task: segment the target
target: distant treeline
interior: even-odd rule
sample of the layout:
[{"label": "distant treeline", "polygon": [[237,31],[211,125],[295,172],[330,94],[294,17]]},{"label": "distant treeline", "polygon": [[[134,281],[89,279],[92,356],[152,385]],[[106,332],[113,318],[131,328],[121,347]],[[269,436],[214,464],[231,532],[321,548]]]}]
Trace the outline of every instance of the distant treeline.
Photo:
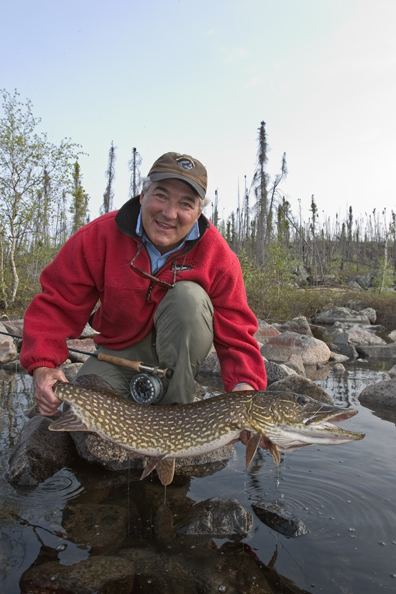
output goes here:
[{"label": "distant treeline", "polygon": [[[267,142],[265,122],[261,122],[258,132],[257,162],[252,182],[245,185],[242,197],[238,195],[238,209],[226,220],[220,220],[218,212],[218,197],[216,192],[210,219],[240,258],[246,282],[253,279],[276,287],[278,295],[282,286],[293,281],[298,270],[304,267],[312,283],[324,283],[331,275],[343,280],[348,274],[374,271],[378,279],[378,290],[393,285],[396,266],[396,217],[393,211],[388,215],[375,209],[371,214],[355,218],[351,207],[345,220],[319,221],[318,210],[312,195],[309,221],[304,221],[292,212],[289,203],[282,194],[282,182],[287,175],[286,152],[282,158],[279,172],[272,180],[266,171],[267,157]],[[44,266],[50,262],[71,234],[89,221],[89,198],[82,185],[82,175],[78,157],[82,154],[80,146],[65,138],[57,146],[49,142],[45,133],[38,134],[36,130],[41,120],[33,115],[31,101],[20,102],[17,90],[11,95],[3,89],[3,116],[0,123],[0,309],[22,308],[39,289],[39,276]],[[111,142],[108,159],[101,214],[113,210],[116,149]],[[140,166],[141,157],[136,148],[131,148],[129,197],[139,193],[141,184]]]}]

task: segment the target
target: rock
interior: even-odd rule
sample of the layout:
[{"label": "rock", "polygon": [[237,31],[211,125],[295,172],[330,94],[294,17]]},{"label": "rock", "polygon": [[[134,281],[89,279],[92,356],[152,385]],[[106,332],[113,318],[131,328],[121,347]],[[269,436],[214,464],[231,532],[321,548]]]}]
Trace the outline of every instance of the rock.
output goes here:
[{"label": "rock", "polygon": [[33,593],[38,594],[53,594],[57,592],[64,594],[91,594],[95,592],[99,594],[128,594],[132,591],[135,571],[132,563],[126,559],[116,556],[104,556],[93,556],[86,560],[81,561],[72,565],[62,565],[57,561],[48,562],[31,568],[22,574],[20,582],[21,594]]},{"label": "rock", "polygon": [[[17,350],[12,337],[10,337],[0,334],[0,365],[7,363],[16,359],[17,357]],[[3,323],[0,322],[0,331],[3,332],[7,332],[7,331]]]},{"label": "rock", "polygon": [[355,347],[354,346],[347,343],[344,344],[340,343],[342,344],[330,344],[329,347],[331,348],[331,352],[336,354],[343,355],[346,357],[351,360],[356,360],[359,356],[357,351]]},{"label": "rock", "polygon": [[79,545],[79,547],[89,547],[91,555],[100,555],[112,553],[120,549],[127,536],[128,526],[128,522],[132,522],[138,518],[138,514],[135,503],[131,501],[128,509],[117,505],[105,504],[70,504],[63,509],[62,525],[66,533],[65,538]]},{"label": "rock", "polygon": [[287,331],[295,332],[300,334],[312,336],[312,332],[310,326],[306,317],[304,316],[300,316],[282,324],[276,324],[272,325],[281,333]]},{"label": "rock", "polygon": [[16,319],[14,320],[2,321],[4,326],[6,329],[6,331],[10,333],[21,337],[22,339],[23,333],[23,328],[24,320],[22,319]]},{"label": "rock", "polygon": [[[81,340],[79,339],[67,340],[67,346],[70,348],[86,351],[90,353],[96,353],[97,347],[92,338],[86,338]],[[89,355],[80,354],[69,350],[69,359],[73,362],[79,362],[84,363],[89,357]]]},{"label": "rock", "polygon": [[391,340],[396,341],[396,330],[394,330],[388,334],[388,336]]},{"label": "rock", "polygon": [[329,363],[325,364],[311,365],[305,365],[305,377],[315,382],[322,381],[326,380],[330,373],[331,368]]},{"label": "rock", "polygon": [[268,504],[263,501],[257,501],[252,503],[253,510],[259,519],[272,529],[288,537],[297,537],[308,533],[308,530],[305,524],[299,519],[287,511],[276,504]]},{"label": "rock", "polygon": [[388,343],[390,344],[378,345],[356,345],[356,349],[359,354],[364,357],[373,358],[396,358],[396,343]]},{"label": "rock", "polygon": [[362,405],[373,410],[377,410],[379,408],[387,408],[396,410],[396,378],[392,378],[389,380],[384,380],[368,386],[362,391],[358,398]]},{"label": "rock", "polygon": [[258,323],[259,327],[254,336],[254,337],[259,343],[263,345],[267,343],[270,339],[279,335],[281,333],[277,329],[269,324],[263,320],[258,319]]},{"label": "rock", "polygon": [[[78,454],[84,459],[89,462],[99,464],[109,470],[114,471],[133,469],[143,469],[150,458],[140,457],[124,448],[103,439],[95,433],[83,432],[71,432],[70,434],[76,446]],[[193,458],[176,459],[175,470],[175,474],[185,476],[202,476],[213,473],[213,471],[223,468],[225,463],[228,462],[234,451],[233,445],[220,448],[208,454]],[[213,463],[220,463],[219,465]]]},{"label": "rock", "polygon": [[369,320],[368,317],[348,308],[340,307],[332,307],[325,310],[316,316],[316,323],[323,324],[333,324],[338,321],[341,322],[347,322],[369,324]]},{"label": "rock", "polygon": [[64,373],[68,381],[71,382],[74,378],[81,367],[83,363],[66,363],[66,362],[60,366],[60,368]]},{"label": "rock", "polygon": [[364,290],[363,289],[356,281],[347,281],[347,285],[353,289],[360,291]]},{"label": "rock", "polygon": [[220,363],[216,352],[211,352],[206,358],[200,368],[200,373],[204,374],[209,372],[210,373],[221,374],[221,372]]},{"label": "rock", "polygon": [[376,311],[372,308],[370,307],[369,307],[359,310],[359,313],[366,316],[369,320],[371,324],[375,324],[377,317]]},{"label": "rock", "polygon": [[2,365],[2,369],[9,372],[14,373],[19,373],[24,372],[26,371],[22,365],[21,364],[18,355],[14,360],[10,361],[9,362]]},{"label": "rock", "polygon": [[235,499],[228,499],[212,498],[198,503],[180,513],[174,526],[178,534],[199,535],[209,535],[216,538],[226,538],[245,537],[252,527],[252,515]]},{"label": "rock", "polygon": [[[347,344],[360,345],[374,345],[387,344],[384,340],[373,333],[361,327],[357,326],[352,326],[343,334],[347,335],[345,337],[340,335],[335,338],[334,342],[337,344],[346,339]],[[345,344],[344,342],[341,343]]]},{"label": "rock", "polygon": [[284,332],[271,340],[261,347],[260,351],[268,360],[282,363],[286,361],[294,354],[300,354],[304,365],[308,365],[327,362],[330,357],[330,351],[327,345],[323,342],[312,337],[292,332]]},{"label": "rock", "polygon": [[39,415],[30,419],[23,427],[9,461],[9,468],[6,474],[7,481],[23,486],[34,486],[50,477],[62,468],[71,465],[77,457],[74,445],[68,434],[64,432],[50,432],[48,427],[55,417],[50,418]]},{"label": "rock", "polygon": [[396,364],[392,366],[392,368],[388,371],[388,375],[392,378],[396,377]]},{"label": "rock", "polygon": [[305,376],[305,369],[303,361],[301,355],[297,354],[291,354],[289,358],[285,361],[285,365],[286,367],[291,369],[300,375]]},{"label": "rock", "polygon": [[325,327],[323,326],[312,324],[310,324],[310,326],[311,332],[315,339],[324,340]]},{"label": "rock", "polygon": [[330,404],[334,404],[332,398],[319,386],[309,379],[297,375],[293,375],[279,381],[271,385],[267,390],[273,392],[291,392],[305,395],[312,398],[317,401]]},{"label": "rock", "polygon": [[80,341],[81,339],[90,338],[94,338],[94,336],[100,333],[98,332],[92,328],[92,326],[88,323],[87,323],[79,337]]},{"label": "rock", "polygon": [[279,364],[269,361],[265,361],[265,366],[267,374],[267,378],[268,386],[278,381],[291,375],[295,375],[296,372],[283,364]]},{"label": "rock", "polygon": [[330,361],[333,361],[337,363],[342,363],[350,359],[347,356],[340,354],[332,352],[331,353]]},{"label": "rock", "polygon": [[332,368],[334,372],[338,373],[342,373],[346,371],[345,367],[341,364],[343,363],[336,363]]}]

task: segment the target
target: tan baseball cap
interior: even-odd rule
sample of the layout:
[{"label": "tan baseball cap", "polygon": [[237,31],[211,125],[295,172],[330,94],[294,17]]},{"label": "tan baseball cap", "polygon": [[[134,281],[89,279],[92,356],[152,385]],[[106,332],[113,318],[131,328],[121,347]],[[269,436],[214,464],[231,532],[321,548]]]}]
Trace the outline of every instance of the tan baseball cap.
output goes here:
[{"label": "tan baseball cap", "polygon": [[165,179],[179,179],[188,183],[197,191],[203,201],[205,198],[207,186],[207,173],[206,169],[201,162],[188,155],[174,152],[169,152],[158,158],[149,171],[148,176],[152,182],[159,181]]}]

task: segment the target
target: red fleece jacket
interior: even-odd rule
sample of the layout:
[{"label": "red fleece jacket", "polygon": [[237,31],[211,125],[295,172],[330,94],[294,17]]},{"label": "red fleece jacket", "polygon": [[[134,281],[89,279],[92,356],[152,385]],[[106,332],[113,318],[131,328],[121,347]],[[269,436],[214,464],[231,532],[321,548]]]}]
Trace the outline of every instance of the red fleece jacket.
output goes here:
[{"label": "red fleece jacket", "polygon": [[[83,227],[68,240],[52,263],[46,267],[41,276],[42,292],[33,299],[25,314],[23,347],[21,353],[21,363],[31,374],[36,367],[59,367],[69,356],[65,338],[78,338],[99,298],[101,304],[93,319],[93,327],[101,333],[94,338],[97,343],[115,350],[122,349],[143,339],[152,330],[154,314],[167,289],[132,270],[130,264],[137,251],[139,240],[134,234],[133,225],[128,221],[128,231],[124,225],[116,224],[114,212],[100,217]],[[210,297],[214,307],[214,344],[220,360],[223,381],[227,391],[231,391],[238,383],[248,383],[257,390],[266,388],[266,375],[263,360],[257,343],[253,336],[257,328],[257,320],[248,306],[239,261],[215,227],[207,223],[200,240],[186,243],[187,247],[179,254],[173,255],[155,276],[169,283],[173,283],[172,263],[183,267],[175,279],[194,281],[203,287]],[[150,259],[144,247],[133,264],[150,273]]]}]

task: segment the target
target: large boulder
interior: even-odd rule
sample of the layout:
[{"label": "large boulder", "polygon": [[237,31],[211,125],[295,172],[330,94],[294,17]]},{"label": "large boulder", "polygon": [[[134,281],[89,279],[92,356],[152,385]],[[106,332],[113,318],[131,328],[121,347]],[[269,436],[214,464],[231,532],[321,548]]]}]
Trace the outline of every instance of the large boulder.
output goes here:
[{"label": "large boulder", "polygon": [[357,312],[351,309],[342,307],[331,307],[326,309],[317,315],[315,320],[317,324],[333,324],[336,322],[349,322],[354,323],[369,324],[370,322],[369,318],[365,315]]},{"label": "large boulder", "polygon": [[342,345],[346,344],[359,345],[383,345],[387,343],[384,340],[372,332],[363,328],[359,326],[354,325],[347,330],[338,334],[334,339],[334,343]]},{"label": "large boulder", "polygon": [[258,343],[262,345],[267,343],[272,338],[277,336],[281,333],[275,327],[269,324],[263,320],[258,319],[258,329],[254,336]]},{"label": "large boulder", "polygon": [[282,363],[286,362],[291,356],[297,354],[301,356],[304,365],[314,365],[327,362],[330,358],[330,350],[325,343],[316,339],[311,336],[303,335],[293,332],[285,332],[274,338],[261,347],[261,352],[264,357],[271,361]]},{"label": "large boulder", "polygon": [[377,382],[366,387],[361,393],[358,398],[362,405],[373,410],[377,410],[379,408],[388,408],[396,411],[396,378],[394,377],[389,380],[385,380]]}]

